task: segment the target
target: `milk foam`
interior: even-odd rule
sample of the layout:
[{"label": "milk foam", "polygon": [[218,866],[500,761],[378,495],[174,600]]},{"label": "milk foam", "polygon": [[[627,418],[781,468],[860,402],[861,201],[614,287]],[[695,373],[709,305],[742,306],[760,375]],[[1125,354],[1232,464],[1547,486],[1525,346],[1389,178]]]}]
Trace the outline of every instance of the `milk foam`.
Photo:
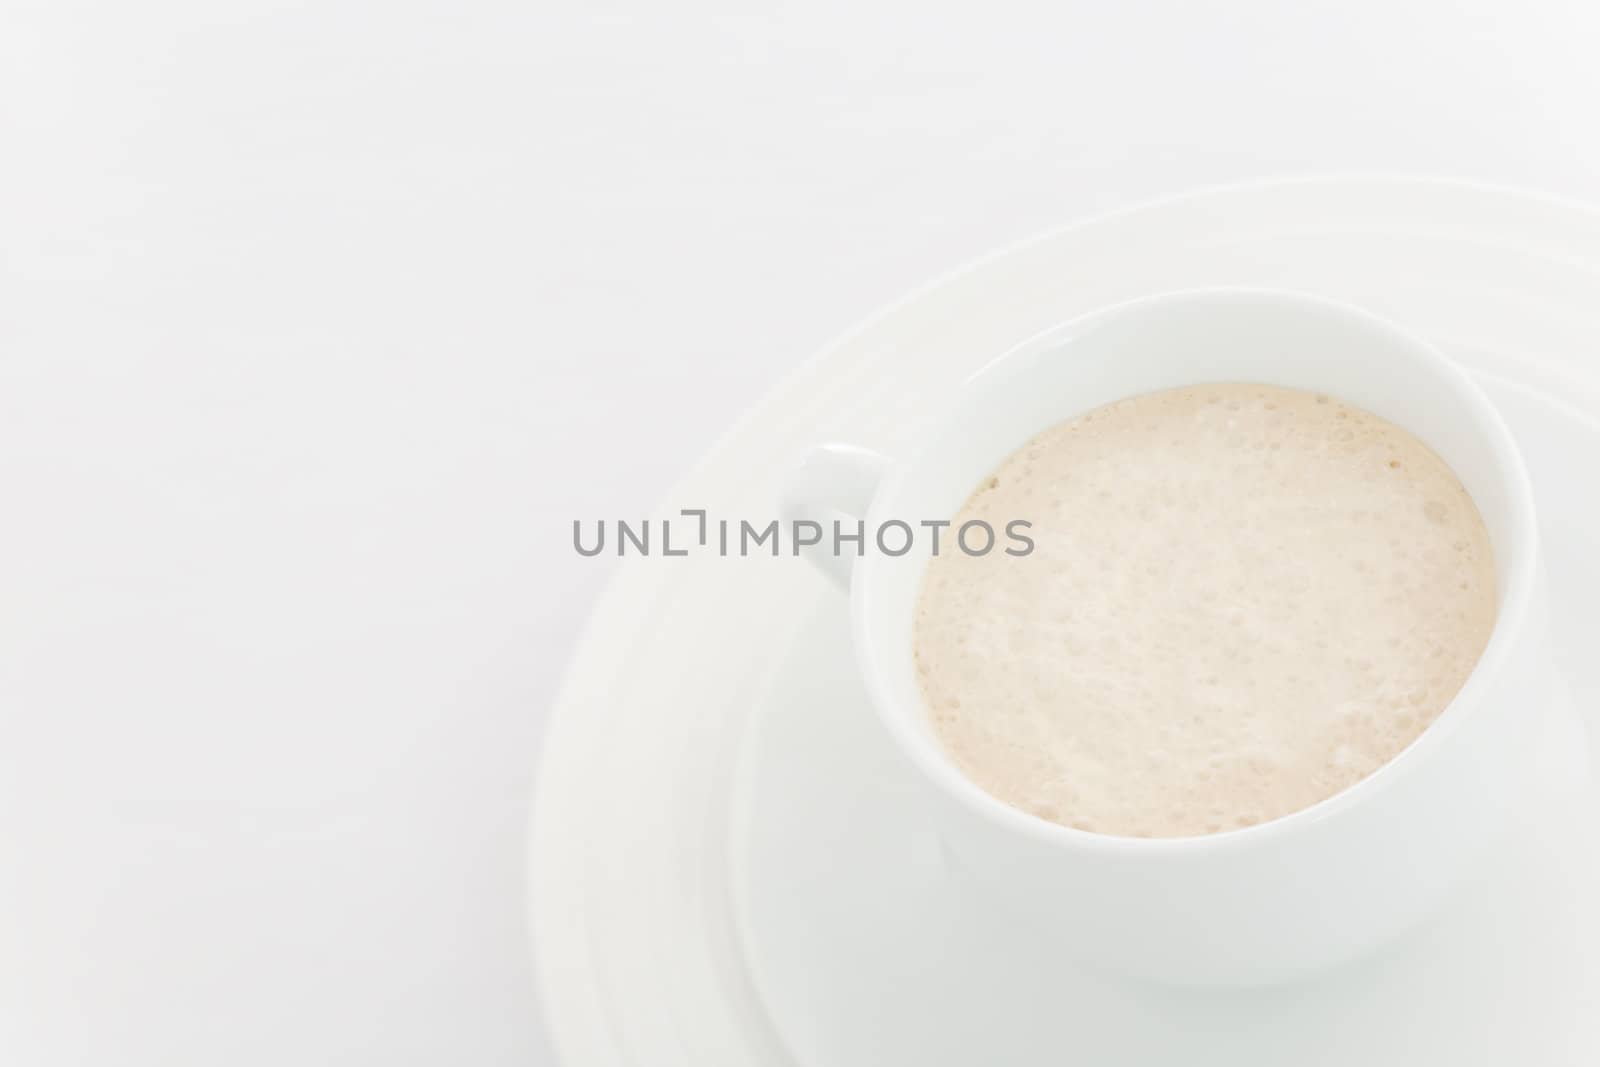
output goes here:
[{"label": "milk foam", "polygon": [[1411,743],[1455,696],[1483,651],[1496,616],[1495,566],[1485,525],[1463,486],[1440,458],[1405,430],[1328,396],[1261,385],[1221,384],[1170,390],[1121,400],[1044,431],[1007,459],[965,504],[955,521],[1029,519],[1035,548],[1029,556],[940,554],[928,562],[915,621],[914,654],[937,735],[965,774],[998,798],[1045,819],[1091,831],[1130,836],[1188,836],[1246,827],[1310,806],[1369,775]]}]

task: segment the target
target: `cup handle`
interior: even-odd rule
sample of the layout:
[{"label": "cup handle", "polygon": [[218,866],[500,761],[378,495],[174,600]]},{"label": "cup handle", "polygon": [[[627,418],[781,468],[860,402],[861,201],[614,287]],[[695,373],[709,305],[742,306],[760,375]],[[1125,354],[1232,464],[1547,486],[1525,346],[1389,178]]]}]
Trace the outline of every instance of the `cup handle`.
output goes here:
[{"label": "cup handle", "polygon": [[842,588],[848,590],[855,558],[830,551],[832,524],[840,515],[852,521],[863,519],[889,464],[887,457],[869,449],[843,443],[814,446],[792,471],[783,487],[780,508],[786,526],[792,530],[796,521],[816,522],[824,534],[818,543],[801,548],[800,552]]}]

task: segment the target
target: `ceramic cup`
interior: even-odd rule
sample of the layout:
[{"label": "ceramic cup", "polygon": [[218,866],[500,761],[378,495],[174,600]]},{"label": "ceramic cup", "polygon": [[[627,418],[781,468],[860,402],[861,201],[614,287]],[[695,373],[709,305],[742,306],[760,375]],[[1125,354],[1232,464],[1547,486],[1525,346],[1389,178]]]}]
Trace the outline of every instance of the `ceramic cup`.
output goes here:
[{"label": "ceramic cup", "polygon": [[921,696],[913,661],[913,619],[926,553],[817,559],[850,589],[853,636],[861,673],[888,733],[929,784],[927,816],[961,869],[984,888],[983,898],[1053,938],[1065,955],[1118,972],[1179,984],[1248,985],[1284,980],[1364,953],[1426,917],[1444,891],[1486,857],[1523,780],[1519,754],[1548,693],[1541,566],[1532,492],[1519,450],[1494,407],[1469,375],[1430,346],[1368,313],[1326,300],[1284,292],[1216,288],[1164,294],[1121,304],[1051,329],[1000,357],[967,383],[954,410],[899,461],[849,446],[820,446],[802,461],[787,483],[787,515],[827,523],[841,515],[881,522],[952,518],[981,479],[1018,447],[1047,427],[1108,402],[1154,390],[1211,382],[1254,382],[1325,392],[1390,420],[1423,440],[1449,464],[1476,502],[1490,533],[1498,575],[1499,615],[1480,661],[1455,699],[1417,740],[1367,779],[1309,808],[1251,827],[1189,838],[1127,838],[1066,828],[1012,808],[969,781],[942,749]]}]

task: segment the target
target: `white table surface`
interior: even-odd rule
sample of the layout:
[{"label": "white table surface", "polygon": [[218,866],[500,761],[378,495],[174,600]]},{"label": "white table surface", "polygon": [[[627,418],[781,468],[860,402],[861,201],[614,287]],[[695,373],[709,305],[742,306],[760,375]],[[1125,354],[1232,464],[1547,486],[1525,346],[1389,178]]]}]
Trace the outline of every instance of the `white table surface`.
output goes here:
[{"label": "white table surface", "polygon": [[1467,176],[1600,199],[1598,14],[1586,3],[1129,3],[977,4],[956,19],[919,4],[767,5],[334,0],[326,2],[7,2],[0,37],[0,1063],[36,1065],[528,1064],[550,1062],[526,956],[522,846],[541,725],[589,605],[614,564],[573,554],[571,519],[640,515],[750,403],[820,344],[887,300],[983,251],[1085,214],[1201,185],[1285,173],[1383,170]]}]

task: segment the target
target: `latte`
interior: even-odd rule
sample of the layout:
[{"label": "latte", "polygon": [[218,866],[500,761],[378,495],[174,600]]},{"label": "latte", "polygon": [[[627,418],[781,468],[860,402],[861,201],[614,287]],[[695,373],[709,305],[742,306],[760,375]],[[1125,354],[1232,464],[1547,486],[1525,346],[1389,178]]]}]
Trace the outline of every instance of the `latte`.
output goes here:
[{"label": "latte", "polygon": [[1089,831],[1146,838],[1198,835],[1246,827],[1311,806],[1372,774],[1417,738],[1457,694],[1486,645],[1497,614],[1496,571],[1486,528],[1473,502],[1450,468],[1422,442],[1391,423],[1327,395],[1251,384],[1214,384],[1137,395],[1084,414],[1036,435],[980,484],[953,522],[1029,520],[1034,550],[1026,556],[939,554],[926,567],[914,629],[914,652],[922,690],[938,736],[956,765],[991,795],[1041,818]]}]

